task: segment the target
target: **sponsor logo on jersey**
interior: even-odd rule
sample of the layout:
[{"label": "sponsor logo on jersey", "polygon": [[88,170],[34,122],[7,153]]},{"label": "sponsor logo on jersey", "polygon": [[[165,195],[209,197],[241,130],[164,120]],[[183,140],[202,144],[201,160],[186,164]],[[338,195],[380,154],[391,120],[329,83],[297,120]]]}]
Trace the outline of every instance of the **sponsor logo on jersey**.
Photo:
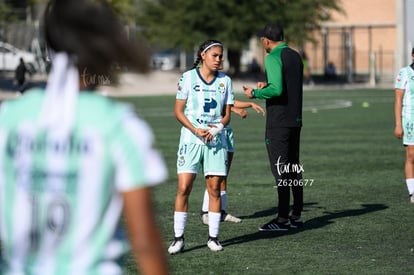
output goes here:
[{"label": "sponsor logo on jersey", "polygon": [[216,90],[212,89],[204,88],[200,87],[202,86],[198,84],[195,84],[193,87],[194,92],[198,93],[199,92],[212,93],[216,93]]},{"label": "sponsor logo on jersey", "polygon": [[23,133],[11,132],[8,138],[7,143],[7,152],[11,157],[15,157],[16,155],[37,153],[41,153],[50,152],[55,154],[66,155],[80,155],[89,153],[91,148],[91,142],[88,140],[73,136],[63,139],[46,139],[46,136],[40,137],[34,137],[31,135],[26,135]]},{"label": "sponsor logo on jersey", "polygon": [[204,104],[203,109],[204,107],[204,112],[209,113],[211,109],[215,109],[217,106],[217,101],[215,99],[211,98],[205,98],[204,101],[205,101]]},{"label": "sponsor logo on jersey", "polygon": [[201,90],[200,85],[198,84],[194,85],[193,88],[194,92],[200,92]]}]

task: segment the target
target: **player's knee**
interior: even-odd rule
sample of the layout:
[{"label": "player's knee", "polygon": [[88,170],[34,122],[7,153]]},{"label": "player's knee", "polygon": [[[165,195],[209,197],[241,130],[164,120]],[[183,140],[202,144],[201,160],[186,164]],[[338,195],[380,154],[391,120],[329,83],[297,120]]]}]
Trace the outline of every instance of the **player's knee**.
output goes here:
[{"label": "player's knee", "polygon": [[177,195],[183,197],[188,197],[190,195],[191,191],[191,187],[189,186],[180,186],[177,191]]},{"label": "player's knee", "polygon": [[406,154],[406,161],[410,163],[414,163],[414,150],[408,150]]},{"label": "player's knee", "polygon": [[214,189],[210,189],[212,190],[209,190],[209,197],[215,199],[219,199],[220,197],[220,190],[216,189],[218,190]]}]

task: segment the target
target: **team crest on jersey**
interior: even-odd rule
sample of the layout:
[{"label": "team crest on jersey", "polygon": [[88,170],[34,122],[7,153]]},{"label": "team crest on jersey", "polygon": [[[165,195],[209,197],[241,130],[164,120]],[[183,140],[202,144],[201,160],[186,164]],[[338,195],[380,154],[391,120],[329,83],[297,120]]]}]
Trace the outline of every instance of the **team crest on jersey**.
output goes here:
[{"label": "team crest on jersey", "polygon": [[183,167],[185,163],[185,159],[184,156],[180,156],[178,160],[178,166],[182,167],[182,165]]},{"label": "team crest on jersey", "polygon": [[225,87],[224,83],[220,83],[219,87],[218,88],[220,93],[223,93],[221,94],[225,93]]}]

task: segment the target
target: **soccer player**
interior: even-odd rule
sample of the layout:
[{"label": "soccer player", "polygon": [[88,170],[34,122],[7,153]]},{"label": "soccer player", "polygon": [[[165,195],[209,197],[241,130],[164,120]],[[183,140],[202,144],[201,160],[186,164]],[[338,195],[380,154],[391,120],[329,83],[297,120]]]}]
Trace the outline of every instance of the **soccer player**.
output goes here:
[{"label": "soccer player", "polygon": [[[227,141],[227,152],[228,156],[227,167],[227,175],[221,183],[220,186],[221,208],[221,221],[231,222],[235,223],[239,223],[243,220],[228,213],[227,212],[227,179],[230,169],[235,150],[234,143],[234,135],[232,127],[228,124],[224,129]],[[254,102],[250,101],[245,101],[235,100],[234,104],[231,108],[232,112],[238,115],[243,119],[247,117],[248,113],[246,109],[248,108],[252,108],[258,113],[262,113],[264,116],[265,112],[264,109],[258,104]],[[204,193],[201,214],[200,212],[200,217],[202,222],[207,225],[208,223],[208,214],[209,198],[207,188]]]},{"label": "soccer player", "polygon": [[[265,139],[271,171],[275,179],[278,193],[278,212],[276,217],[269,222],[259,227],[259,231],[284,231],[302,226],[301,213],[303,209],[303,185],[299,184],[302,179],[301,171],[294,171],[288,168],[299,166],[300,135],[302,124],[303,75],[303,64],[299,53],[288,46],[284,39],[283,27],[275,23],[269,23],[262,31],[261,38],[263,47],[268,54],[265,60],[266,82],[259,82],[256,89],[249,87],[244,87],[245,95],[249,98],[266,99],[266,126]],[[290,202],[291,190],[293,197],[293,210],[290,214]],[[298,184],[290,186],[289,182],[295,182]],[[284,168],[279,170],[279,164]]]},{"label": "soccer player", "polygon": [[178,189],[175,201],[174,224],[174,240],[167,251],[172,255],[181,252],[184,247],[184,233],[188,212],[188,201],[197,172],[202,167],[209,196],[209,236],[207,245],[211,251],[219,251],[223,249],[218,239],[221,214],[220,185],[226,175],[227,149],[226,141],[223,129],[230,121],[231,107],[234,103],[234,96],[231,78],[219,71],[223,57],[223,46],[218,40],[207,40],[200,45],[193,68],[182,75],[178,84],[174,113],[176,118],[182,125],[177,158]]},{"label": "soccer player", "polygon": [[[3,259],[3,274],[124,274],[121,260],[128,256],[129,247],[124,228],[125,223],[140,274],[168,274],[167,258],[160,234],[156,224],[151,196],[151,187],[164,181],[168,175],[165,163],[157,151],[152,147],[153,139],[152,131],[145,122],[134,114],[132,108],[94,93],[98,83],[93,81],[93,76],[113,79],[112,69],[114,64],[126,65],[129,69],[143,72],[148,70],[148,59],[143,46],[128,39],[123,28],[106,1],[72,0],[51,0],[46,7],[44,22],[45,38],[51,53],[52,69],[46,88],[30,90],[19,98],[2,104],[0,112],[0,231]],[[79,75],[87,70],[91,80],[86,82]],[[121,220],[122,210],[126,218]]]},{"label": "soccer player", "polygon": [[395,126],[394,135],[398,138],[403,140],[403,144],[406,149],[405,171],[406,183],[410,202],[414,204],[414,125],[414,114],[413,110],[414,90],[414,48],[412,48],[412,52],[411,54],[413,61],[410,65],[400,69],[399,73],[395,81],[395,105],[394,109],[395,117]]}]

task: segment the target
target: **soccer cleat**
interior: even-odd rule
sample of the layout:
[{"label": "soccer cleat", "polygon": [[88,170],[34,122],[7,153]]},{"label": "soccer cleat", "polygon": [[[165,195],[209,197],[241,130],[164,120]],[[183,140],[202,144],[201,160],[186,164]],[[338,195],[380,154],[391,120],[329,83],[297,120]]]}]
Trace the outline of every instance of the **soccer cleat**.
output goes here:
[{"label": "soccer cleat", "polygon": [[411,203],[414,203],[414,193],[412,194],[410,194],[409,197]]},{"label": "soccer cleat", "polygon": [[[221,216],[221,220],[223,223],[223,221],[227,222],[240,223],[242,220],[240,218],[233,216],[232,215],[227,213],[223,211],[222,211]],[[208,212],[203,212],[203,210],[200,214],[200,220],[201,220],[203,224],[208,225],[209,220],[208,217]]]},{"label": "soccer cleat", "polygon": [[175,254],[182,252],[184,248],[184,237],[182,236],[180,237],[175,237],[173,241],[168,249],[168,253],[172,255]]},{"label": "soccer cleat", "polygon": [[207,245],[211,251],[219,251],[223,250],[223,248],[219,241],[217,237],[209,237],[207,244]]},{"label": "soccer cleat", "polygon": [[290,227],[293,228],[299,228],[303,227],[303,223],[304,224],[302,219],[301,218],[301,217],[294,219],[291,217],[289,217],[290,223]]},{"label": "soccer cleat", "polygon": [[201,211],[200,214],[200,219],[203,224],[208,225],[208,212]]},{"label": "soccer cleat", "polygon": [[269,222],[259,227],[259,231],[286,231],[290,229],[291,225],[289,220],[285,222],[278,222],[277,219],[274,219]]},{"label": "soccer cleat", "polygon": [[243,220],[230,214],[223,211],[221,215],[221,220],[227,222],[239,223]]}]

